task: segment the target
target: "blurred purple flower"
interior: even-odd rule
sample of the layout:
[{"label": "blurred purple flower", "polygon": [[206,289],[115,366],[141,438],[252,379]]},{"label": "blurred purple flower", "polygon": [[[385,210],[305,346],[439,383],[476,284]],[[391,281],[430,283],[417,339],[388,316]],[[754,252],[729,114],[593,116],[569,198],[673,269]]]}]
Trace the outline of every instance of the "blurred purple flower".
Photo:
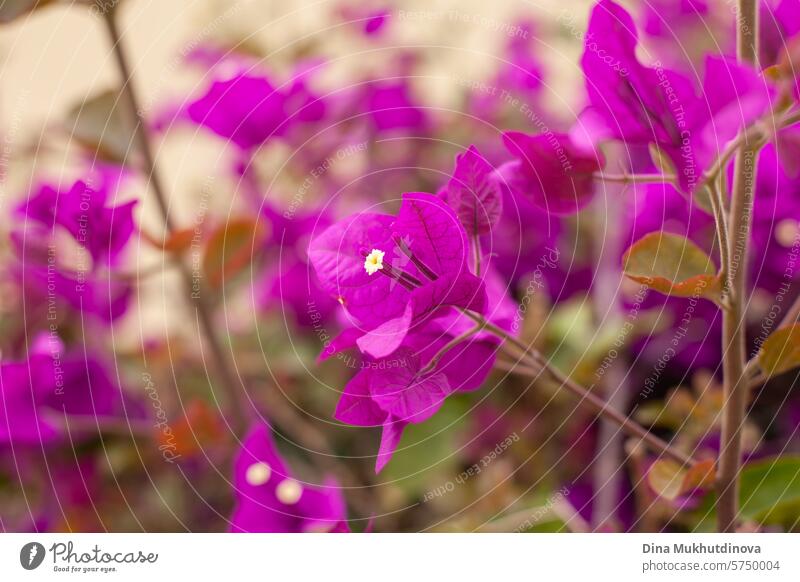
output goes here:
[{"label": "blurred purple flower", "polygon": [[[67,438],[70,417],[100,418],[124,415],[141,416],[141,410],[111,378],[100,360],[88,354],[64,352],[59,340],[48,337],[39,347],[48,349],[33,353],[25,361],[7,361],[0,364],[0,444],[23,445],[39,445]],[[69,439],[74,441],[87,431],[85,422],[80,422],[80,428],[70,428]]]},{"label": "blurred purple flower", "polygon": [[456,165],[451,178],[439,194],[456,212],[467,233],[473,236],[487,234],[498,221],[502,213],[502,193],[492,166],[480,153],[473,144],[463,153],[457,156]]},{"label": "blurred purple flower", "polygon": [[[35,192],[19,207],[18,211],[26,220],[25,226],[34,226],[43,228],[49,235],[58,227],[62,227],[73,237],[76,242],[87,250],[95,262],[105,265],[113,265],[129,241],[135,230],[133,210],[137,203],[136,200],[114,206],[109,205],[113,194],[110,181],[105,178],[97,188],[90,182],[78,180],[67,189],[63,190],[49,184],[41,184]],[[18,233],[17,240],[25,238]]]},{"label": "blurred purple flower", "polygon": [[231,518],[231,531],[250,533],[256,532],[275,533],[337,532],[348,532],[345,500],[341,490],[334,479],[328,477],[321,486],[304,483],[294,478],[290,468],[277,450],[268,426],[260,425],[251,430],[242,442],[242,446],[235,461],[234,480],[236,507]]},{"label": "blurred purple flower", "polygon": [[592,11],[581,64],[585,75],[590,106],[581,116],[582,128],[594,142],[604,139],[618,139],[630,144],[655,143],[669,156],[676,168],[681,186],[687,192],[693,191],[705,171],[724,148],[741,130],[768,111],[773,97],[772,89],[758,71],[721,57],[707,57],[702,91],[699,97],[691,81],[678,73],[661,67],[649,68],[640,63],[636,54],[638,40],[635,26],[631,17],[623,8],[610,0],[600,0]]},{"label": "blurred purple flower", "polygon": [[187,106],[186,116],[195,123],[209,129],[221,137],[229,140],[241,148],[247,150],[260,146],[272,137],[284,136],[295,124],[319,121],[324,117],[326,108],[323,100],[312,93],[307,84],[307,75],[301,71],[289,82],[276,88],[266,76],[242,66],[233,75],[225,76],[218,75],[204,94]]},{"label": "blurred purple flower", "polygon": [[[65,190],[43,183],[16,210],[23,220],[21,227],[11,232],[12,242],[21,258],[21,266],[12,270],[25,291],[32,313],[38,307],[54,309],[58,307],[53,297],[64,299],[75,311],[94,315],[108,323],[125,312],[133,292],[130,281],[113,276],[113,271],[136,230],[133,213],[137,200],[112,206],[121,176],[102,170],[98,175],[87,181],[79,180]],[[85,249],[85,255],[76,249]]]},{"label": "blurred purple flower", "polygon": [[507,149],[516,159],[501,166],[497,171],[500,177],[517,196],[527,197],[536,205],[550,213],[559,214],[572,214],[584,207],[591,199],[594,192],[595,179],[593,175],[605,166],[604,156],[598,151],[577,146],[567,134],[547,133],[531,136],[518,132],[507,132],[502,136]]},{"label": "blurred purple flower", "polygon": [[418,132],[424,131],[429,126],[429,120],[425,110],[414,102],[409,84],[405,79],[372,81],[367,84],[366,93],[363,97],[364,108],[369,115],[375,131],[379,133],[406,130]]}]

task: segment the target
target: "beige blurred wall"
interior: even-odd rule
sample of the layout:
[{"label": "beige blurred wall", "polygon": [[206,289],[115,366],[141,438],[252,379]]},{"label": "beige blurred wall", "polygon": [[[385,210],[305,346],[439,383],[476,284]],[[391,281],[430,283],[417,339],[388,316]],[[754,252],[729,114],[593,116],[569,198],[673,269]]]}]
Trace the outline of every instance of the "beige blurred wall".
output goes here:
[{"label": "beige blurred wall", "polygon": [[[375,75],[393,74],[384,64],[400,46],[415,46],[426,54],[416,88],[427,102],[448,107],[456,105],[454,79],[482,79],[496,66],[500,47],[508,41],[507,27],[526,15],[538,21],[536,51],[548,67],[549,94],[558,107],[577,108],[581,99],[577,61],[582,43],[557,20],[566,13],[582,26],[591,0],[485,1],[475,0],[376,2],[371,6],[392,6],[394,16],[388,34],[379,46],[360,37],[351,27],[343,26],[336,4],[328,1],[242,0],[124,0],[121,9],[123,40],[132,60],[138,88],[148,114],[169,99],[183,98],[202,87],[204,79],[181,65],[186,49],[209,41],[235,39],[267,55],[268,66],[279,73],[287,70],[299,54],[321,55],[332,62],[323,81],[333,88],[368,71]],[[0,29],[0,140],[4,142],[0,196],[5,221],[7,210],[36,175],[56,180],[70,180],[76,172],[74,153],[66,150],[57,126],[67,111],[87,97],[114,86],[118,81],[102,19],[81,6],[64,3],[38,11]],[[220,142],[202,131],[183,131],[159,144],[159,161],[178,221],[190,221],[197,214],[197,193],[211,184],[212,203],[223,216],[230,210],[232,185],[226,178],[228,159]],[[181,305],[173,304],[168,291],[175,281],[156,279],[143,286],[142,309],[123,324],[137,327],[133,336],[165,333],[185,316]],[[152,195],[143,195],[144,183],[135,183],[129,195],[140,198],[139,221],[156,233],[161,223]],[[142,250],[133,268],[147,268],[158,256]],[[234,310],[240,305],[233,300],[226,308]],[[351,2],[352,6],[365,6],[365,2]]]}]

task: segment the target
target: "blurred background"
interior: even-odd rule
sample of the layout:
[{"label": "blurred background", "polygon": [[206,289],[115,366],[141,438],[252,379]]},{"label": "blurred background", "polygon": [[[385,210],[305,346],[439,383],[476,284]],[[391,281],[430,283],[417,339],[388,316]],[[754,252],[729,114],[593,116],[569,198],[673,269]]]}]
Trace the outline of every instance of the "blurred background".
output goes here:
[{"label": "blurred background", "polygon": [[[353,531],[704,531],[713,527],[708,490],[666,499],[644,477],[655,459],[545,381],[533,385],[497,367],[480,390],[451,397],[431,420],[409,427],[391,463],[377,476],[374,467],[380,429],[345,426],[332,418],[341,390],[363,362],[345,354],[320,363],[316,357],[344,325],[337,304],[316,285],[305,252],[310,238],[338,218],[383,202],[394,209],[403,191],[438,192],[452,173],[455,156],[474,143],[494,166],[508,159],[500,137],[504,131],[568,131],[587,102],[580,62],[591,1],[418,2],[125,0],[89,6],[59,0],[0,25],[1,254],[0,333],[4,405],[0,432],[0,527],[5,531],[226,531],[239,503],[237,478],[253,486],[260,474],[236,469],[245,432],[230,415],[234,400],[244,401],[252,423],[271,424],[270,439],[294,481],[326,495],[323,525],[289,507],[250,522],[251,531],[328,531],[341,520]],[[620,256],[629,243],[662,226],[710,248],[715,233],[710,215],[665,184],[634,188],[605,184],[590,206],[575,216],[557,217],[507,193],[500,227],[490,237],[493,267],[520,336],[540,348],[556,366],[683,449],[714,456],[718,446],[720,318],[713,306],[650,295],[620,274]],[[757,494],[744,516],[752,529],[796,530],[800,522],[797,450],[800,401],[792,374],[771,380],[756,396],[745,439]],[[752,342],[773,325],[776,293],[787,306],[798,293],[786,259],[798,236],[798,182],[783,172],[773,151],[763,155],[755,233],[759,245],[750,318]],[[625,1],[640,29],[642,61],[667,65],[699,79],[704,50],[732,54],[735,20],[728,1]],[[131,229],[116,243],[113,229],[95,253],[76,230],[42,232],[28,203],[45,200],[51,190],[68,199],[79,179],[89,184],[87,200],[105,210],[133,202]],[[176,235],[165,235],[164,219],[119,89],[121,78],[103,18],[114,9]],[[292,122],[285,130],[270,118],[230,123],[262,105],[260,82],[286,97]],[[48,278],[47,266],[90,277],[94,294],[77,296]],[[609,148],[610,172],[624,172],[636,164],[637,153]],[[206,328],[174,257],[194,279],[211,320]],[[758,461],[778,454],[789,460],[766,480]],[[208,326],[216,333],[232,389],[207,337]],[[219,88],[242,75],[253,83],[227,92]],[[36,245],[51,236],[56,254]],[[42,372],[36,357],[49,358]]]}]

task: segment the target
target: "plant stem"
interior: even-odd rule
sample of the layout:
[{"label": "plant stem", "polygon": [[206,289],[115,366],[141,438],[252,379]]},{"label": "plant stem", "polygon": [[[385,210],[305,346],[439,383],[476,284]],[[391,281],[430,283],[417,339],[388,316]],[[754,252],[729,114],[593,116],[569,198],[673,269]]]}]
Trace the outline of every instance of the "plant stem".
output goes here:
[{"label": "plant stem", "polygon": [[717,180],[709,184],[710,192],[710,200],[712,207],[715,220],[720,257],[720,269],[719,274],[724,286],[728,276],[729,254],[729,237],[727,221],[725,214],[724,200],[721,194],[721,186]]},{"label": "plant stem", "polygon": [[671,183],[675,181],[675,176],[671,175],[653,174],[619,174],[595,173],[594,178],[601,181],[611,183],[629,184],[662,183]]},{"label": "plant stem", "polygon": [[475,277],[481,277],[482,258],[481,253],[482,253],[480,237],[476,232],[473,236],[474,267]]},{"label": "plant stem", "polygon": [[[175,228],[169,210],[168,198],[156,166],[155,159],[141,112],[140,103],[133,84],[133,76],[125,50],[122,44],[116,19],[116,5],[104,12],[104,20],[122,82],[121,92],[129,113],[134,121],[136,137],[150,185],[155,196],[168,235],[174,232]],[[193,274],[182,260],[174,258],[179,268],[187,296],[194,305],[197,319],[208,346],[227,395],[228,404],[233,415],[234,428],[240,433],[246,428],[248,401],[230,361],[217,335],[210,305],[204,293],[193,293]]]},{"label": "plant stem", "polygon": [[434,370],[442,357],[452,349],[471,338],[473,336],[480,332],[482,328],[480,325],[476,325],[475,327],[450,340],[446,345],[442,347],[418,373],[420,377]]},{"label": "plant stem", "polygon": [[685,465],[690,465],[694,463],[693,459],[653,434],[626,415],[614,409],[603,399],[576,383],[548,364],[538,352],[529,348],[505,331],[491,323],[482,316],[462,309],[462,312],[503,341],[501,348],[510,356],[525,361],[524,366],[514,366],[509,371],[524,376],[539,379],[545,373],[579,399],[579,404],[590,410],[598,416],[619,426],[627,434],[640,440],[652,450]]},{"label": "plant stem", "polygon": [[[722,412],[721,439],[717,478],[717,527],[720,532],[735,532],[738,510],[739,484],[742,445],[741,440],[748,393],[748,383],[745,374],[746,346],[745,313],[745,301],[748,247],[756,170],[757,148],[746,136],[736,153],[729,225],[728,307],[723,313],[723,389],[725,399]],[[757,4],[755,0],[739,0],[737,36],[737,53],[739,61],[755,64],[757,57],[757,41],[758,21]]]}]

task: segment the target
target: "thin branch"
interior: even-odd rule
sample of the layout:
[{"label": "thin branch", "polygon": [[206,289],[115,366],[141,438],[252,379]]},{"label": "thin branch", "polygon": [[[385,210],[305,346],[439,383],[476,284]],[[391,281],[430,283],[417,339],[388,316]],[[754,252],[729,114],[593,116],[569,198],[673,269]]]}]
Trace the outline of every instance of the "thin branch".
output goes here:
[{"label": "thin branch", "polygon": [[609,183],[632,184],[643,184],[674,183],[677,178],[673,175],[651,174],[618,174],[596,173],[592,176],[597,180]]},{"label": "thin branch", "polygon": [[[523,376],[539,379],[542,372],[547,373],[556,381],[579,399],[579,404],[597,415],[618,425],[627,434],[643,441],[650,449],[673,459],[683,464],[690,465],[694,463],[694,459],[653,434],[632,419],[610,407],[606,401],[576,383],[548,364],[544,358],[535,350],[528,347],[505,331],[488,321],[481,315],[463,310],[462,312],[477,322],[481,322],[486,329],[504,341],[501,347],[513,358],[519,358],[525,362],[525,367],[515,366],[511,371]],[[541,371],[532,374],[530,368]]]},{"label": "thin branch", "polygon": [[[104,12],[104,20],[122,82],[122,94],[129,113],[134,121],[136,137],[154,195],[158,205],[168,234],[174,232],[175,228],[170,214],[167,194],[156,168],[155,158],[149,140],[139,104],[139,100],[133,85],[133,74],[120,36],[116,18],[116,6]],[[233,367],[217,335],[211,308],[204,293],[192,293],[194,283],[192,273],[182,260],[175,258],[181,273],[187,296],[195,307],[198,319],[229,401],[229,405],[234,417],[234,424],[237,431],[243,432],[247,423],[248,400],[238,380]]]},{"label": "thin branch", "polygon": [[[734,180],[729,223],[728,307],[723,313],[723,390],[725,398],[722,411],[721,438],[717,478],[717,529],[722,532],[735,532],[738,512],[739,476],[741,465],[742,435],[749,389],[745,368],[746,362],[745,303],[747,263],[758,152],[763,139],[753,140],[745,131],[735,156]],[[737,39],[737,54],[740,62],[756,64],[758,41],[758,10],[756,0],[739,0]]]},{"label": "thin branch", "polygon": [[451,340],[436,353],[426,365],[418,373],[419,376],[424,375],[434,370],[442,357],[452,349],[477,334],[482,330],[482,326],[476,325],[475,327],[457,336]]}]

